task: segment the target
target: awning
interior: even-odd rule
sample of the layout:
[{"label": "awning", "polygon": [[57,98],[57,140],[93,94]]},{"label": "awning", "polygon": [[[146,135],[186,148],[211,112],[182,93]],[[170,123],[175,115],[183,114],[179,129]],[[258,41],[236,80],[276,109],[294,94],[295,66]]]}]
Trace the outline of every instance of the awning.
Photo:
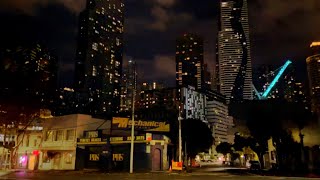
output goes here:
[{"label": "awning", "polygon": [[61,146],[63,147],[40,147],[39,150],[44,151],[44,150],[47,151],[75,151],[76,149],[76,147],[65,147]]}]

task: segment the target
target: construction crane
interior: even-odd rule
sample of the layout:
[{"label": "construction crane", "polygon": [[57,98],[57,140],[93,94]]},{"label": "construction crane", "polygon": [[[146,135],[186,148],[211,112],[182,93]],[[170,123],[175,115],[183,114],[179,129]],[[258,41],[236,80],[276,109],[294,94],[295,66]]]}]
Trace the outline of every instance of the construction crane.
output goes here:
[{"label": "construction crane", "polygon": [[287,60],[285,64],[283,66],[276,70],[277,71],[279,70],[278,74],[277,74],[273,80],[264,92],[260,93],[252,83],[252,85],[256,95],[257,95],[258,99],[260,100],[264,100],[268,98],[268,96],[278,81],[290,64],[292,64],[292,61],[288,60]]}]

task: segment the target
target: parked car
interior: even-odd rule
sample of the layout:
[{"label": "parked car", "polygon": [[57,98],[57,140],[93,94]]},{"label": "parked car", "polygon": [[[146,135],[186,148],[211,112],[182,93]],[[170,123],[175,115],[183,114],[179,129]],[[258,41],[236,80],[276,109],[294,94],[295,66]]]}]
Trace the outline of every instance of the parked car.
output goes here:
[{"label": "parked car", "polygon": [[261,165],[259,161],[249,161],[248,165],[249,167],[248,168],[252,171],[256,171],[261,170]]}]

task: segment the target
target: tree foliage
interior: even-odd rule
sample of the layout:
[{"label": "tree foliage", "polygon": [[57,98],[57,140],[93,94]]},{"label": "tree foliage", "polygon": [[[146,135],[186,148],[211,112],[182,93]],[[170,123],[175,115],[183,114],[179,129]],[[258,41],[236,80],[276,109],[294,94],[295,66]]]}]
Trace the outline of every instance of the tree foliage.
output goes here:
[{"label": "tree foliage", "polygon": [[[35,102],[30,99],[26,97],[25,98],[21,98],[17,99],[13,98],[9,101],[2,101],[0,105],[0,132],[5,136],[14,135],[18,135],[17,132],[19,130],[19,126],[23,129],[25,128],[24,127],[30,124],[31,120],[33,120],[37,117],[39,117],[40,109],[39,104],[34,104]],[[3,142],[5,148],[11,149],[13,145],[8,142]]]},{"label": "tree foliage", "polygon": [[[286,130],[293,126],[299,127],[299,130],[303,129],[313,118],[312,114],[303,106],[296,103],[290,103],[285,101],[277,100],[267,100],[265,101],[251,101],[245,102],[241,104],[233,104],[231,107],[231,112],[233,116],[239,119],[245,119],[247,123],[246,124],[250,131],[252,138],[248,138],[247,142],[250,147],[258,154],[260,161],[263,159],[262,156],[267,150],[267,141],[272,137],[277,150],[278,161],[280,165],[284,166],[288,165],[288,161],[284,157],[288,158],[290,153],[290,157],[300,158],[298,154],[293,155],[292,153],[294,148],[297,153],[299,150],[296,146],[297,143],[293,140],[291,133]],[[237,139],[241,142],[243,140]]]},{"label": "tree foliage", "polygon": [[197,119],[188,119],[186,120],[182,120],[182,131],[183,141],[186,142],[187,146],[187,152],[188,156],[192,158],[196,156],[198,153],[208,151],[208,150],[212,145],[214,141],[211,130],[210,129],[207,124]]},{"label": "tree foliage", "polygon": [[228,153],[232,153],[232,145],[226,142],[224,142],[220,143],[216,148],[216,150],[219,154],[220,153],[224,155],[227,155]]}]

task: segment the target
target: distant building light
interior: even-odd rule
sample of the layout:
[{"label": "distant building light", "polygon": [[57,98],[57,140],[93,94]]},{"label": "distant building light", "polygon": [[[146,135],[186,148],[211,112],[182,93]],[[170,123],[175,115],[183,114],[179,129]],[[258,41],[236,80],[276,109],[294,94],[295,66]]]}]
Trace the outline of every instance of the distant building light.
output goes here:
[{"label": "distant building light", "polygon": [[228,3],[226,2],[222,2],[221,5],[223,7],[227,7],[228,5]]},{"label": "distant building light", "polygon": [[65,87],[64,90],[65,91],[74,92],[74,89],[69,88]]},{"label": "distant building light", "polygon": [[320,46],[320,42],[312,42],[312,45],[311,43],[310,47],[319,46]]}]

